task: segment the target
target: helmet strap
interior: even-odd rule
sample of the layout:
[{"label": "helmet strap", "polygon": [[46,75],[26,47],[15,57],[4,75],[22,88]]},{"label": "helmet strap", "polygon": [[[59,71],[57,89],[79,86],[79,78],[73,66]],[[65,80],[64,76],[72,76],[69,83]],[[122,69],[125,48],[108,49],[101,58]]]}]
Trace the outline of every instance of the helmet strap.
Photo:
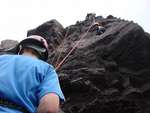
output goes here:
[{"label": "helmet strap", "polygon": [[20,55],[23,47],[22,47],[20,44],[19,49],[18,55]]}]

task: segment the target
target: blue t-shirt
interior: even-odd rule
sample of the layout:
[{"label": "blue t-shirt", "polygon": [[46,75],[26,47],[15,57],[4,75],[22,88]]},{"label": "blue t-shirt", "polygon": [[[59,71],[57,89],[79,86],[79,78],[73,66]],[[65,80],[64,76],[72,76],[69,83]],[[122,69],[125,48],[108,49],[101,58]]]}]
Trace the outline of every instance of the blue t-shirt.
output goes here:
[{"label": "blue t-shirt", "polygon": [[[0,97],[11,101],[23,106],[29,111],[32,113],[35,113],[38,105],[41,98],[42,97],[48,93],[53,93],[57,94],[60,98],[62,100],[64,100],[64,96],[61,90],[58,78],[58,76],[55,71],[53,67],[47,63],[41,60],[27,56],[21,55],[0,55]],[[1,106],[0,107],[0,113],[21,113],[21,111],[16,110]]]}]

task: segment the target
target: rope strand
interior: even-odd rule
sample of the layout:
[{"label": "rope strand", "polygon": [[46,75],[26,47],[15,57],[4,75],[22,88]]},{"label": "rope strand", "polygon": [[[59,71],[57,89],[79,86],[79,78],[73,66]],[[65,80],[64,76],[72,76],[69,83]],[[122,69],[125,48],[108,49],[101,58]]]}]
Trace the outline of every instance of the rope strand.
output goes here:
[{"label": "rope strand", "polygon": [[88,34],[89,31],[92,27],[93,26],[95,25],[95,20],[94,20],[91,25],[88,29],[83,35],[82,37],[81,35],[81,37],[77,42],[72,48],[69,52],[57,66],[56,64],[56,70],[58,70],[69,56],[76,48],[84,37]]}]

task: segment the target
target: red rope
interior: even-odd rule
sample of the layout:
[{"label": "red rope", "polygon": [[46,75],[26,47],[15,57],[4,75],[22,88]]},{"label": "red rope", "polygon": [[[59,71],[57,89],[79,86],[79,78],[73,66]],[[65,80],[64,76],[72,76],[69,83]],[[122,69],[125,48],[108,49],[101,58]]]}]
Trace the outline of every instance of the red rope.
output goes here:
[{"label": "red rope", "polygon": [[78,41],[72,48],[69,52],[63,59],[56,67],[56,70],[58,70],[69,56],[76,48],[84,37],[86,36],[89,31],[92,27],[94,25],[95,25],[95,23],[93,24],[92,22],[92,24],[84,34]]}]

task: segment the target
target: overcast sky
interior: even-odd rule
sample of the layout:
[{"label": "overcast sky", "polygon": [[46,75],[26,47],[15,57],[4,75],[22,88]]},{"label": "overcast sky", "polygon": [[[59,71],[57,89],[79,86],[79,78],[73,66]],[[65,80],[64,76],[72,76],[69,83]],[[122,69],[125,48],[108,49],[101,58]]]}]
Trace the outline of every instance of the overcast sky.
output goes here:
[{"label": "overcast sky", "polygon": [[113,16],[128,20],[132,20],[140,25],[144,28],[144,30],[150,33],[150,0],[1,0],[0,3],[0,41],[6,39],[20,40],[25,38],[26,36],[27,30],[34,28],[47,21],[54,19],[58,20],[64,27],[68,26],[72,24],[75,24],[77,20],[84,20],[87,13],[92,13],[92,12],[96,13],[97,16],[101,15],[105,17],[111,14]]}]

